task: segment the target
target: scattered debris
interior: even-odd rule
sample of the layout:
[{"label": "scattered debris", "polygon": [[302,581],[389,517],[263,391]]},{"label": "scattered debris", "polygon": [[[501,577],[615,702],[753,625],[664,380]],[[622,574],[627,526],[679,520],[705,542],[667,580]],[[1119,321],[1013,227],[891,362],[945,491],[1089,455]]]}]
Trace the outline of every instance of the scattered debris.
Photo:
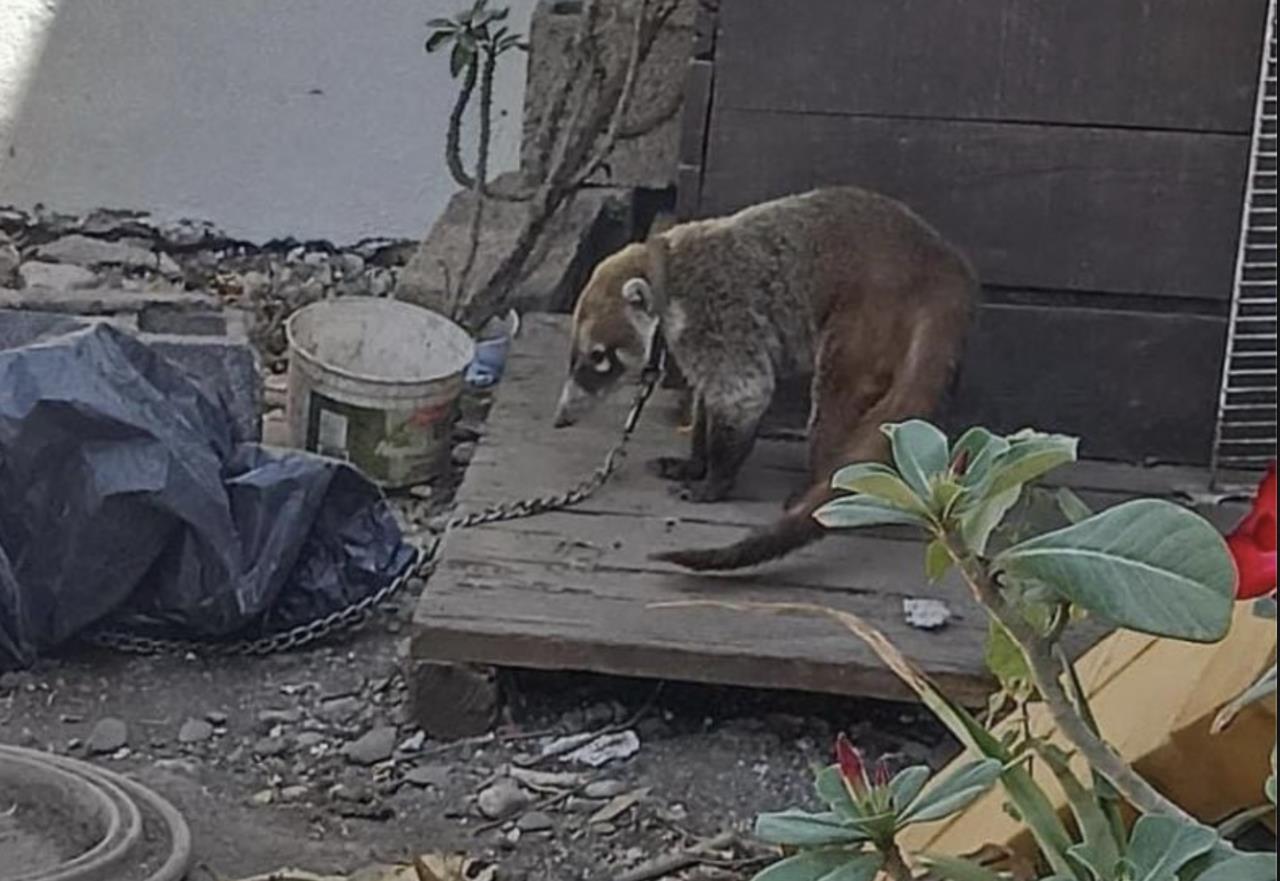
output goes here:
[{"label": "scattered debris", "polygon": [[589,823],[593,824],[610,823],[617,819],[649,796],[651,788],[642,788],[615,797],[589,817]]},{"label": "scattered debris", "polygon": [[627,791],[626,784],[617,780],[606,779],[591,782],[585,787],[583,794],[587,799],[609,799],[620,795]]},{"label": "scattered debris", "polygon": [[945,602],[935,599],[906,598],[902,600],[904,617],[907,624],[918,629],[927,630],[940,629],[948,623],[951,617],[951,611]]},{"label": "scattered debris", "polygon": [[523,833],[534,833],[547,831],[553,829],[555,824],[550,815],[541,811],[535,810],[522,815],[516,823],[516,828]]},{"label": "scattered debris", "polygon": [[561,761],[580,764],[595,768],[634,756],[640,749],[640,739],[633,729],[597,737],[561,757]]}]

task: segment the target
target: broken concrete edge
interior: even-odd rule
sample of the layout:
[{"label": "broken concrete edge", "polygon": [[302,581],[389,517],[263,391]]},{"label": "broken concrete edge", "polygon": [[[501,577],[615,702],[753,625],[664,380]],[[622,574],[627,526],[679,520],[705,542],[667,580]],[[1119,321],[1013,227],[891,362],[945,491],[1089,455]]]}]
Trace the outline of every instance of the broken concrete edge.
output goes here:
[{"label": "broken concrete edge", "polygon": [[262,438],[261,415],[264,397],[258,354],[247,342],[229,335],[203,336],[138,332],[135,315],[86,316],[64,313],[0,308],[0,349],[19,347],[47,337],[71,332],[104,322],[132,335],[185,372],[192,381],[214,400],[223,403],[234,427],[236,440],[256,442]]}]

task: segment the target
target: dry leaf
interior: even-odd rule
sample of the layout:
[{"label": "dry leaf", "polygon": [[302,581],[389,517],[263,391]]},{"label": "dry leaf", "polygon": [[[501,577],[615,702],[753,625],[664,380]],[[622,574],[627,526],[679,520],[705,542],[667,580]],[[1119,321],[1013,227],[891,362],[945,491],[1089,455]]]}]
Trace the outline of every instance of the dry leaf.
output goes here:
[{"label": "dry leaf", "polygon": [[607,823],[617,818],[648,796],[651,791],[651,788],[642,788],[616,797],[611,800],[592,815],[588,822],[592,824]]},{"label": "dry leaf", "polygon": [[416,874],[416,881],[497,881],[497,866],[486,865],[463,854],[452,854],[430,853],[415,858],[413,868]]}]

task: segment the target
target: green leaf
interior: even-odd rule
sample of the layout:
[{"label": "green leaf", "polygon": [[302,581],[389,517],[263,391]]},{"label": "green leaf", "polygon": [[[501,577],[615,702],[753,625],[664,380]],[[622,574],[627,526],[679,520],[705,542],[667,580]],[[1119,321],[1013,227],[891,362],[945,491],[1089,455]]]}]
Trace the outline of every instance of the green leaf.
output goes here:
[{"label": "green leaf", "polygon": [[1001,776],[1003,769],[1002,762],[990,759],[980,759],[963,765],[924,792],[901,816],[902,822],[927,822],[939,819],[953,813],[972,802],[993,786]]},{"label": "green leaf", "polygon": [[918,765],[905,768],[898,772],[892,779],[889,784],[892,803],[895,813],[901,814],[916,800],[932,773],[929,767],[922,765]]},{"label": "green leaf", "polygon": [[1216,716],[1212,726],[1212,731],[1216,733],[1224,730],[1245,707],[1276,692],[1277,688],[1277,668],[1274,663],[1270,668],[1261,675],[1253,684],[1223,707]]},{"label": "green leaf", "polygon": [[775,863],[753,877],[752,881],[873,881],[884,861],[878,853],[857,854],[835,848],[804,852]]},{"label": "green leaf", "polygon": [[949,571],[953,564],[952,557],[944,544],[938,540],[933,540],[927,545],[925,559],[926,576],[930,582],[937,582]]},{"label": "green leaf", "polygon": [[1004,881],[1004,877],[989,869],[963,858],[942,855],[922,854],[919,858],[921,863],[942,881]]},{"label": "green leaf", "polygon": [[1124,858],[1136,869],[1133,881],[1164,881],[1175,877],[1177,871],[1190,861],[1210,851],[1219,839],[1214,829],[1166,816],[1149,814],[1141,817],[1135,823]]},{"label": "green leaf", "polygon": [[890,525],[905,525],[923,527],[927,525],[922,518],[878,499],[859,495],[852,495],[837,498],[825,504],[814,513],[814,518],[827,529],[838,529]]},{"label": "green leaf", "polygon": [[1070,436],[1025,431],[1011,437],[1009,449],[993,461],[984,489],[988,495],[997,495],[1017,486],[1022,486],[1040,477],[1059,466],[1075,461],[1077,457],[1078,439]]},{"label": "green leaf", "polygon": [[852,493],[859,493],[871,496],[905,510],[913,512],[923,512],[927,510],[924,503],[891,468],[879,463],[858,463],[841,468],[832,478],[833,488]]},{"label": "green leaf", "polygon": [[1054,498],[1059,509],[1069,522],[1073,524],[1084,520],[1091,516],[1094,512],[1078,495],[1068,488],[1062,486],[1056,490]]},{"label": "green leaf", "polygon": [[1119,861],[1124,841],[1115,839],[1110,821],[1097,797],[1084,786],[1070,769],[1066,756],[1050,744],[1045,746],[1039,753],[1057,779],[1067,799],[1084,842],[1072,849],[1104,878]]},{"label": "green leaf", "polygon": [[1051,587],[1059,596],[1122,627],[1148,633],[1207,643],[1223,638],[1229,626],[1234,595],[1235,570],[1222,537],[1212,525],[1194,513],[1162,500],[1144,499],[1124,503],[1074,525],[1033,538],[1004,551],[995,559],[995,567],[1015,578],[1038,581]]},{"label": "green leaf", "polygon": [[989,623],[984,655],[986,665],[1005,691],[1011,695],[1024,696],[1028,693],[1032,681],[1029,667],[1023,652],[1000,623],[992,619]]},{"label": "green leaf", "polygon": [[1241,855],[1215,864],[1196,877],[1194,881],[1277,881],[1277,857],[1275,853],[1254,853]]},{"label": "green leaf", "polygon": [[457,24],[453,19],[445,18],[433,18],[427,21],[427,27],[433,29],[456,29]]},{"label": "green leaf", "polygon": [[813,813],[797,810],[790,810],[781,812],[760,814],[756,819],[754,836],[767,844],[802,847],[855,844],[869,839],[861,830],[849,825],[838,815],[832,812]]},{"label": "green leaf", "polygon": [[454,33],[449,31],[441,31],[433,32],[426,41],[425,46],[425,52],[432,53],[444,45],[454,37]]},{"label": "green leaf", "polygon": [[837,765],[830,765],[817,771],[815,779],[815,789],[820,799],[828,805],[831,810],[845,820],[853,820],[861,817],[861,813],[851,796]]},{"label": "green leaf", "polygon": [[463,72],[474,57],[474,52],[468,49],[462,37],[460,37],[454,46],[450,56],[450,67],[451,75],[456,78]]},{"label": "green leaf", "polygon": [[1016,486],[1000,494],[990,496],[973,507],[966,510],[960,520],[961,535],[966,547],[974,553],[980,555],[985,553],[991,534],[1018,500],[1022,492],[1022,486]]},{"label": "green leaf", "polygon": [[1273,596],[1266,596],[1255,601],[1252,608],[1253,614],[1257,617],[1273,621],[1277,619],[1277,599]]},{"label": "green leaf", "polygon": [[971,427],[959,438],[952,448],[950,457],[952,462],[956,461],[962,454],[966,454],[967,463],[961,480],[968,486],[974,486],[980,483],[988,473],[992,462],[1010,448],[1008,441],[981,427]]},{"label": "green leaf", "polygon": [[930,479],[935,475],[946,471],[949,466],[947,437],[936,427],[922,420],[910,420],[904,423],[885,425],[884,430],[890,440],[895,463],[898,471],[911,489],[922,499],[929,499],[931,494]]}]

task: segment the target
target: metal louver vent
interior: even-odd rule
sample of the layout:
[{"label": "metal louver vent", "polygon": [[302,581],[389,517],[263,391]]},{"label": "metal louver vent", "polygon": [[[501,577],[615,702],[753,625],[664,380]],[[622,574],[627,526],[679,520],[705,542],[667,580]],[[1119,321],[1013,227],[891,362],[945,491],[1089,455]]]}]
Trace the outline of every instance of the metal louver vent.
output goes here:
[{"label": "metal louver vent", "polygon": [[1261,470],[1276,454],[1277,426],[1277,155],[1276,0],[1271,0],[1269,6],[1240,239],[1213,455],[1213,469]]}]

